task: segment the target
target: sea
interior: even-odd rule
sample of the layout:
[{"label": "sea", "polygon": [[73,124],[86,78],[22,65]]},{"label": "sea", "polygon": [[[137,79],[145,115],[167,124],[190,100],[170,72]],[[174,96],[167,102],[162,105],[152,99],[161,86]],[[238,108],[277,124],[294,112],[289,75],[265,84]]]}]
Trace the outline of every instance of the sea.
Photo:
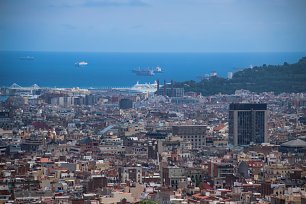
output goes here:
[{"label": "sea", "polygon": [[[69,87],[92,88],[121,87],[130,87],[137,83],[153,83],[158,79],[162,84],[165,79],[168,83],[172,80],[175,82],[190,80],[198,81],[206,75],[215,72],[220,76],[227,77],[229,72],[236,72],[245,68],[263,65],[263,64],[280,65],[285,62],[289,63],[295,63],[302,57],[306,56],[306,52],[299,52],[239,53],[128,53],[84,52],[42,52],[10,51],[0,51],[0,86],[9,86],[15,83],[21,86],[29,86],[36,84],[41,87]],[[161,67],[164,73],[157,73],[153,76],[139,76],[132,72],[133,69],[144,68],[154,68],[157,66]],[[89,65],[80,67],[75,66],[75,62],[86,61]],[[28,60],[23,58],[29,57]]]}]

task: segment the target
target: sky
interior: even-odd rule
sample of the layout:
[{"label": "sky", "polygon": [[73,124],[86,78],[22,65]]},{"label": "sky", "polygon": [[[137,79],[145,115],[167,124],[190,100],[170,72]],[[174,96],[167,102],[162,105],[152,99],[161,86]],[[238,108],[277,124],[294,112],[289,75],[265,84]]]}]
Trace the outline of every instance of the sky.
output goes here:
[{"label": "sky", "polygon": [[71,52],[75,51],[98,52],[306,52],[306,0],[64,0],[0,0],[0,50],[27,51],[66,51]]}]

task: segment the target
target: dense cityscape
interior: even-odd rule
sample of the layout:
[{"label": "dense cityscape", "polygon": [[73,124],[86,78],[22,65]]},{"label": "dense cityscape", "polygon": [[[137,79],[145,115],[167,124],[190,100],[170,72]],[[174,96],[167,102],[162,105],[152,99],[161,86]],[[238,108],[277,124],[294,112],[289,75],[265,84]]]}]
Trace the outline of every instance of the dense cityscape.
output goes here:
[{"label": "dense cityscape", "polygon": [[278,204],[287,203],[302,204],[306,203],[306,97],[303,93],[284,93],[276,95],[272,91],[258,94],[245,90],[238,90],[232,95],[221,94],[209,96],[203,96],[195,92],[186,92],[181,88],[174,88],[171,84],[165,83],[160,86],[158,82],[157,90],[153,92],[143,92],[128,90],[104,89],[56,88],[42,88],[37,85],[22,87],[16,84],[1,88],[0,125],[0,203],[70,203],[74,204],[89,203],[160,203],[219,204],[267,203]]},{"label": "dense cityscape", "polygon": [[0,0],[0,204],[306,204],[306,0],[41,0]]}]

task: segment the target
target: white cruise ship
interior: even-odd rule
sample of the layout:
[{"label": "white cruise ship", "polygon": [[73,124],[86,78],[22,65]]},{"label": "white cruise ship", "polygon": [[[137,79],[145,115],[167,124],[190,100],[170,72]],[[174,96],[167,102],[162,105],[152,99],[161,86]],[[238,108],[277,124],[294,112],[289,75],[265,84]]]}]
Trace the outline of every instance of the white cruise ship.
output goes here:
[{"label": "white cruise ship", "polygon": [[137,80],[137,82],[133,87],[132,86],[130,90],[135,91],[141,92],[144,93],[153,93],[157,91],[157,84],[156,80],[153,84],[148,83],[140,84]]}]

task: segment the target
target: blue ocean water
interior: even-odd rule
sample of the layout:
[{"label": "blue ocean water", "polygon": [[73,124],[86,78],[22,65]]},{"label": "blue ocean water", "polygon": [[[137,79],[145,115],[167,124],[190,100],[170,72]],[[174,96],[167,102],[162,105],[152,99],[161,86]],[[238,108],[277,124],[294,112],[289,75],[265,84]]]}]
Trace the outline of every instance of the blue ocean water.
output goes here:
[{"label": "blue ocean water", "polygon": [[[109,86],[113,87],[132,86],[138,81],[141,83],[148,82],[153,82],[158,78],[162,83],[164,79],[168,81],[199,80],[200,77],[215,71],[220,75],[226,77],[228,72],[234,72],[242,68],[266,64],[271,64],[276,65],[284,62],[293,63],[297,62],[301,57],[306,56],[306,52],[276,53],[92,53],[70,52],[6,52],[2,51],[0,54],[0,86],[9,86],[14,83],[24,86],[29,86],[35,84],[44,87],[81,87],[85,88],[92,87],[96,88]],[[137,68],[155,67],[158,66],[163,67],[164,73],[153,76],[138,76],[130,70]],[[76,67],[74,63],[80,61],[84,61],[88,62],[88,66],[82,67]],[[20,57],[31,56],[35,60],[21,60]]]}]

